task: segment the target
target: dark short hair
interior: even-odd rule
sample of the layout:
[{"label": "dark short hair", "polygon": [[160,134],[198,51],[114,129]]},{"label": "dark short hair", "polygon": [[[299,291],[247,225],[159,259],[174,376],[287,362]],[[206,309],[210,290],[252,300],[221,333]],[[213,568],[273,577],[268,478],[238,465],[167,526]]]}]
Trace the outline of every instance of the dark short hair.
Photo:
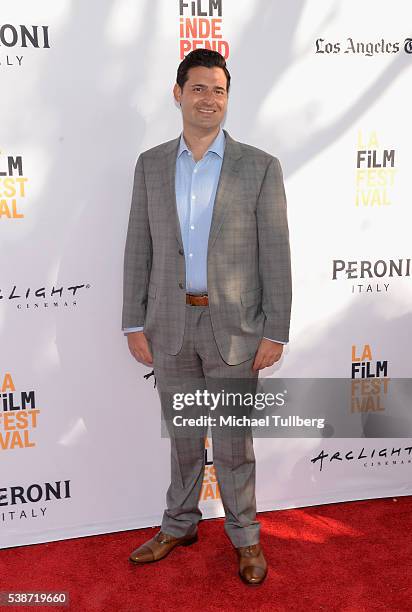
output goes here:
[{"label": "dark short hair", "polygon": [[227,92],[229,92],[230,82],[231,79],[230,74],[227,68],[225,59],[221,54],[216,51],[205,49],[196,49],[192,51],[183,59],[178,68],[176,81],[182,90],[185,83],[188,79],[188,72],[190,68],[201,66],[209,68],[216,67],[222,68],[225,74],[227,81]]}]

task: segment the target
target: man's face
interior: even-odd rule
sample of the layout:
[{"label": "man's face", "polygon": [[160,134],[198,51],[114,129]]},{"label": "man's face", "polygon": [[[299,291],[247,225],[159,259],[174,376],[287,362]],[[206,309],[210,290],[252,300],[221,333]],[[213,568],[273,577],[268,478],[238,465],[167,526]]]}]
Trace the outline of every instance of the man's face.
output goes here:
[{"label": "man's face", "polygon": [[189,69],[188,74],[188,79],[185,83],[182,90],[178,84],[175,84],[173,92],[176,100],[181,106],[184,124],[199,129],[210,131],[216,129],[222,122],[226,113],[228,97],[227,92],[227,80],[223,69],[218,67],[209,68],[201,66],[197,66]]}]

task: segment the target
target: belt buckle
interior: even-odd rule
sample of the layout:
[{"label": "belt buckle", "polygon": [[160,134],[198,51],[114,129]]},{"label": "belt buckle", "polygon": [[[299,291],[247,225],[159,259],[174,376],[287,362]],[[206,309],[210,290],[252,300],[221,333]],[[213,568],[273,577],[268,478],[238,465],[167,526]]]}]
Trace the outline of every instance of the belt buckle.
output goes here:
[{"label": "belt buckle", "polygon": [[188,299],[188,303],[192,306],[199,306],[195,302],[197,298],[201,298],[208,297],[208,295],[207,293],[199,294],[193,294],[187,293],[186,296]]}]

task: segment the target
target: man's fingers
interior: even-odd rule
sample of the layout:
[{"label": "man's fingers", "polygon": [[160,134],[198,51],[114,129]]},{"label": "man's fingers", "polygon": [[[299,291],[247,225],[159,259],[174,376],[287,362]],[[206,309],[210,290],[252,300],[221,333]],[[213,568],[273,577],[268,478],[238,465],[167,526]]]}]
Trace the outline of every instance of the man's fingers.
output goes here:
[{"label": "man's fingers", "polygon": [[264,351],[263,351],[261,346],[260,346],[255,356],[255,358],[252,370],[255,371],[262,369],[262,365],[264,361]]},{"label": "man's fingers", "polygon": [[[264,340],[263,340],[258,349],[253,363],[252,370],[255,371],[263,369],[267,367],[271,367],[276,362],[280,360],[283,349],[282,345],[279,349],[279,345],[280,344]],[[274,350],[275,345],[276,349]]]},{"label": "man's fingers", "polygon": [[153,365],[153,359],[148,342],[143,332],[134,332],[128,335],[128,343],[130,351],[133,357],[139,362],[149,366]]},{"label": "man's fingers", "polygon": [[259,354],[260,353],[258,353],[255,358],[252,369],[254,371],[261,369],[261,362],[262,360]]},{"label": "man's fingers", "polygon": [[136,354],[134,355],[136,359],[140,362],[151,365],[153,364],[153,360],[151,354],[148,352],[136,352]]},{"label": "man's fingers", "polygon": [[281,354],[278,354],[274,356],[269,356],[265,354],[259,354],[259,351],[256,355],[252,368],[253,371],[259,370],[263,369],[267,367],[271,367],[275,362],[279,361]]},{"label": "man's fingers", "polygon": [[145,361],[151,365],[153,364],[153,359],[152,354],[148,346],[146,351],[144,351],[144,357]]},{"label": "man's fingers", "polygon": [[130,351],[132,355],[136,360],[140,362],[148,365],[152,365],[153,363],[153,359],[151,354],[150,351],[145,351],[132,348],[131,347]]}]

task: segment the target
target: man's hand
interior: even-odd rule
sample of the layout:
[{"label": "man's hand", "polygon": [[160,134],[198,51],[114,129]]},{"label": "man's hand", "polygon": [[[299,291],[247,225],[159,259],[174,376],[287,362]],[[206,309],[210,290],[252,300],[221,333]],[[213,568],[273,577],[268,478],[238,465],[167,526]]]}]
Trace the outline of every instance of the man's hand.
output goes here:
[{"label": "man's hand", "polygon": [[136,332],[132,332],[127,334],[127,338],[129,349],[133,357],[138,361],[146,365],[153,365],[153,358],[146,338],[143,331]]},{"label": "man's hand", "polygon": [[261,369],[272,366],[276,362],[280,359],[283,351],[283,344],[263,338],[261,341],[255,356],[254,362],[252,368],[253,371],[261,370]]}]

